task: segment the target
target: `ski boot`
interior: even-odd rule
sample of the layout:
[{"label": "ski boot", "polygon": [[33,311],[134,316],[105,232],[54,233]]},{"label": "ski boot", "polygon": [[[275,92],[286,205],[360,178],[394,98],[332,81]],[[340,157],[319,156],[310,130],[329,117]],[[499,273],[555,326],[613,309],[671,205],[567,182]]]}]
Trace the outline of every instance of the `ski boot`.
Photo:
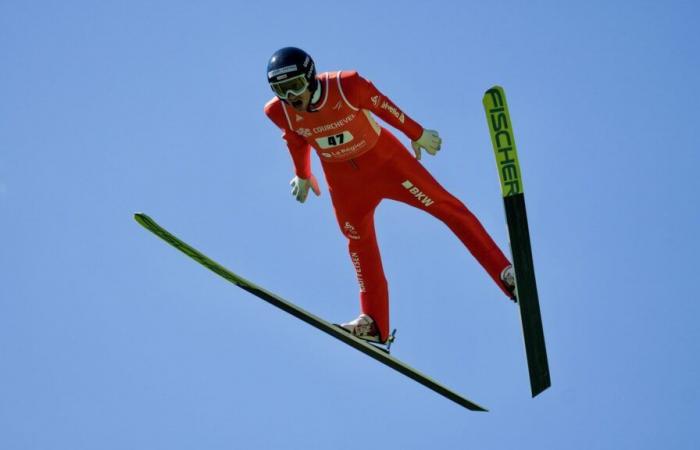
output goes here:
[{"label": "ski boot", "polygon": [[364,314],[360,314],[360,316],[349,322],[337,325],[354,336],[362,340],[366,341],[380,349],[389,353],[390,348],[395,338],[396,329],[395,329],[385,341],[382,341],[379,331],[373,319],[368,315]]},{"label": "ski boot", "polygon": [[510,294],[511,300],[517,303],[517,297],[515,275],[514,269],[512,265],[509,265],[501,272],[500,277],[501,280],[504,284]]}]

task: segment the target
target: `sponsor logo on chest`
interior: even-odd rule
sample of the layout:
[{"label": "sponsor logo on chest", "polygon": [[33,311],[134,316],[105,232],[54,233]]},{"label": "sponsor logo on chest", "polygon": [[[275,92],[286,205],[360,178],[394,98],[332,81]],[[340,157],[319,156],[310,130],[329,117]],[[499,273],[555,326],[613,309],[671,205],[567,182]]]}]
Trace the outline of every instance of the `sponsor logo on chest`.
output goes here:
[{"label": "sponsor logo on chest", "polygon": [[338,130],[349,125],[357,116],[356,112],[351,112],[351,113],[339,120],[330,123],[324,124],[311,128],[298,128],[294,131],[298,134],[305,137],[309,137],[313,134],[324,134],[329,131],[333,131]]},{"label": "sponsor logo on chest", "polygon": [[295,132],[299,135],[306,138],[309,137],[311,137],[313,134],[311,130],[310,129],[301,127],[301,128],[296,129]]}]

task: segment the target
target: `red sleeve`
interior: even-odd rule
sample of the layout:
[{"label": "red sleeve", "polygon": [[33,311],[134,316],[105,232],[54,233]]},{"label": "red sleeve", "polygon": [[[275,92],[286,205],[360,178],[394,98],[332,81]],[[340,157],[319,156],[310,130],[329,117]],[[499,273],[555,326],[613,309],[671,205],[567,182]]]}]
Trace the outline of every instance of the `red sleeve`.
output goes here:
[{"label": "red sleeve", "polygon": [[370,110],[380,118],[395,128],[401,131],[410,139],[414,141],[420,138],[423,131],[423,127],[407,115],[394,103],[374,86],[373,83],[359,75],[356,71],[345,71],[341,73],[341,80],[342,88],[351,104],[358,108]]},{"label": "red sleeve", "polygon": [[295,174],[301,178],[308,179],[312,175],[310,155],[311,150],[309,145],[305,139],[290,129],[281,102],[278,98],[274,98],[265,105],[264,111],[268,118],[283,131],[282,137],[286,143],[294,164]]}]

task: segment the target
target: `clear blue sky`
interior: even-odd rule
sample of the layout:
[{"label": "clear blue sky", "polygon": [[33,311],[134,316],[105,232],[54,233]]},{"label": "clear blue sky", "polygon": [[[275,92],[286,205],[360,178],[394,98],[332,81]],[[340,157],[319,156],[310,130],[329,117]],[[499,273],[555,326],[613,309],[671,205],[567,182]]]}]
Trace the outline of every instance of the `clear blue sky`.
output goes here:
[{"label": "clear blue sky", "polygon": [[[697,255],[700,250],[698,103],[700,9],[695,2],[369,2],[310,2],[54,1],[32,2],[3,0],[0,7],[0,449],[320,449],[333,448],[622,449],[699,449],[700,346]],[[507,249],[504,215],[481,99],[484,90],[498,83],[508,92],[523,171],[553,387],[531,400],[518,311],[497,290],[444,224],[408,206],[386,202],[377,211],[377,228],[392,295],[393,324],[400,330],[393,354],[492,410],[486,414],[471,413],[224,281],[151,236],[134,222],[131,213],[142,210],[224,265],[329,320],[342,321],[357,314],[357,285],[326,191],[300,206],[288,194],[291,164],[278,132],[261,112],[270,95],[264,68],[272,51],[291,44],[312,52],[320,70],[357,69],[426,127],[438,129],[445,140],[439,157],[422,159],[432,173],[475,212],[500,245]]]}]

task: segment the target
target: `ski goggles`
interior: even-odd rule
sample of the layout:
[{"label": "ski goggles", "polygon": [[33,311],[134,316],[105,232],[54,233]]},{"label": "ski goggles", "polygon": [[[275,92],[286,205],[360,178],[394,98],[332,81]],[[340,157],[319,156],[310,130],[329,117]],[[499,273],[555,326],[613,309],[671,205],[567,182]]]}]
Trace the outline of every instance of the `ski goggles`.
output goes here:
[{"label": "ski goggles", "polygon": [[272,89],[279,98],[286,99],[291,94],[295,96],[302,95],[307,88],[309,84],[304,75],[303,74],[278,82],[271,82],[270,85]]}]

